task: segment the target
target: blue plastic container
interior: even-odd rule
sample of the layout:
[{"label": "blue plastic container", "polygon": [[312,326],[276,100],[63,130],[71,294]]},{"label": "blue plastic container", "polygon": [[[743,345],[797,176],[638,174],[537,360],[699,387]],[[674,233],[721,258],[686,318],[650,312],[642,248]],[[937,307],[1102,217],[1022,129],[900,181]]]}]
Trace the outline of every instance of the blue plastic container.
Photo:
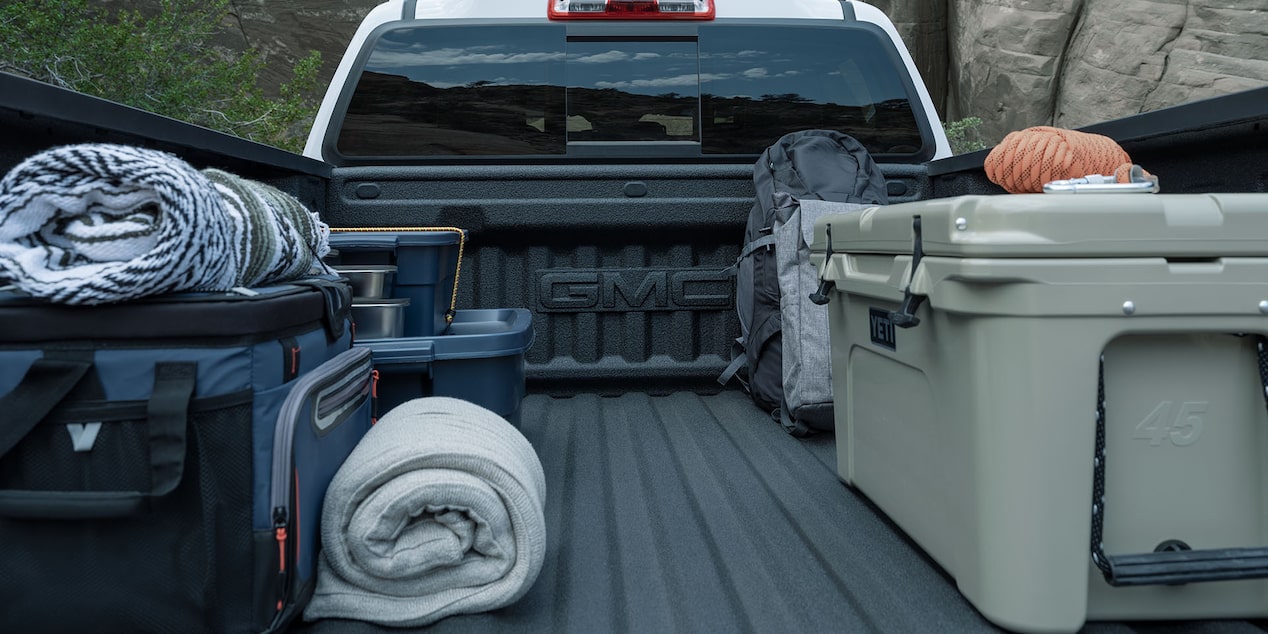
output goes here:
[{"label": "blue plastic container", "polygon": [[333,233],[330,237],[330,246],[339,251],[338,265],[390,264],[397,266],[391,297],[408,298],[410,302],[404,316],[404,336],[409,337],[438,335],[446,330],[445,312],[449,309],[457,267],[460,236],[456,231],[437,231],[433,232],[369,232]]},{"label": "blue plastic container", "polygon": [[405,401],[427,396],[445,396],[463,399],[488,408],[518,427],[520,403],[525,393],[525,354],[534,340],[530,310],[517,308],[506,309],[459,310],[446,334],[428,337],[410,337],[357,341],[354,345],[371,348],[374,367],[380,373],[377,387],[379,416]]}]

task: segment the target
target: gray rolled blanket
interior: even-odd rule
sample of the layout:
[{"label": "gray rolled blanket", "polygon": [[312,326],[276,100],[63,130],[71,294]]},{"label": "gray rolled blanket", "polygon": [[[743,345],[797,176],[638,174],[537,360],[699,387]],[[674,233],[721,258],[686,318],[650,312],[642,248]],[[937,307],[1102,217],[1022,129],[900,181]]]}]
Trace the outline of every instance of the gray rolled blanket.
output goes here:
[{"label": "gray rolled blanket", "polygon": [[172,154],[138,147],[106,144],[82,144],[54,148],[32,156],[12,169],[0,182],[0,284],[12,284],[31,295],[66,304],[101,304],[178,291],[220,291],[279,282],[305,275],[328,251],[329,228],[293,197],[270,186],[215,170],[200,171]]},{"label": "gray rolled blanket", "polygon": [[455,614],[482,612],[509,605],[525,594],[541,572],[546,546],[544,511],[545,480],[536,452],[519,431],[495,413],[468,402],[444,397],[413,399],[394,408],[375,424],[339,469],[327,491],[322,512],[322,548],[315,593],[303,616],[309,620],[331,617],[360,620],[393,626],[423,626]]}]

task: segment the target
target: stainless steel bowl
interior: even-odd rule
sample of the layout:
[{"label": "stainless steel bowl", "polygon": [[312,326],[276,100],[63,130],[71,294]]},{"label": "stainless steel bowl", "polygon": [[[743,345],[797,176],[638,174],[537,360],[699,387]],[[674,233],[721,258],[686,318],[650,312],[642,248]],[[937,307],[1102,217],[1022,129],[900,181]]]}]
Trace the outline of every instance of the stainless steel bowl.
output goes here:
[{"label": "stainless steel bowl", "polygon": [[352,312],[356,337],[361,339],[399,338],[404,334],[404,311],[411,301],[407,298],[388,298],[386,299],[364,300],[353,299]]},{"label": "stainless steel bowl", "polygon": [[348,278],[351,284],[354,298],[362,298],[375,299],[388,297],[391,293],[397,268],[393,265],[341,265],[333,267],[339,274]]}]

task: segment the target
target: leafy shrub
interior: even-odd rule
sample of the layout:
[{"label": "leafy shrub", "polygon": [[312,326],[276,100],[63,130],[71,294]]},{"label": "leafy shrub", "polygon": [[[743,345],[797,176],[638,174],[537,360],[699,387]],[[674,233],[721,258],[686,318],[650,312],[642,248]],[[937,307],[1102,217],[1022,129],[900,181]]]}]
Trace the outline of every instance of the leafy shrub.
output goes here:
[{"label": "leafy shrub", "polygon": [[302,149],[301,124],[311,120],[316,110],[314,95],[321,53],[313,51],[295,65],[292,79],[281,86],[278,98],[267,98],[256,80],[264,64],[257,51],[233,52],[212,45],[215,36],[223,32],[229,0],[153,0],[154,11],[121,10],[109,13],[87,0],[5,0],[0,3],[0,69],[231,134],[294,151]]},{"label": "leafy shrub", "polygon": [[982,124],[982,120],[976,116],[945,123],[944,128],[950,144],[953,154],[963,154],[984,149],[988,146],[983,142],[979,128]]}]

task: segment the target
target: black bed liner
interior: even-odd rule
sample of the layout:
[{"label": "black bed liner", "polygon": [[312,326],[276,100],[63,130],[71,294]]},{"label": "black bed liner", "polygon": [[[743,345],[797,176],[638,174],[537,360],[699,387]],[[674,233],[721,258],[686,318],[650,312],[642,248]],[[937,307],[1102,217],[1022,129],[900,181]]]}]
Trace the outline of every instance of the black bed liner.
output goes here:
[{"label": "black bed liner", "polygon": [[[521,428],[538,452],[547,477],[547,554],[543,570],[530,592],[516,604],[492,613],[451,617],[425,630],[429,632],[533,631],[538,632],[996,632],[962,597],[951,580],[863,498],[836,479],[834,436],[825,433],[802,441],[788,435],[737,390],[708,396],[686,393],[658,396],[634,393],[616,397],[580,395],[564,399],[532,394],[523,402]],[[1263,632],[1263,622],[1210,621],[1177,623],[1090,624],[1086,632]],[[312,632],[402,632],[349,621],[323,621],[296,628]]]}]

